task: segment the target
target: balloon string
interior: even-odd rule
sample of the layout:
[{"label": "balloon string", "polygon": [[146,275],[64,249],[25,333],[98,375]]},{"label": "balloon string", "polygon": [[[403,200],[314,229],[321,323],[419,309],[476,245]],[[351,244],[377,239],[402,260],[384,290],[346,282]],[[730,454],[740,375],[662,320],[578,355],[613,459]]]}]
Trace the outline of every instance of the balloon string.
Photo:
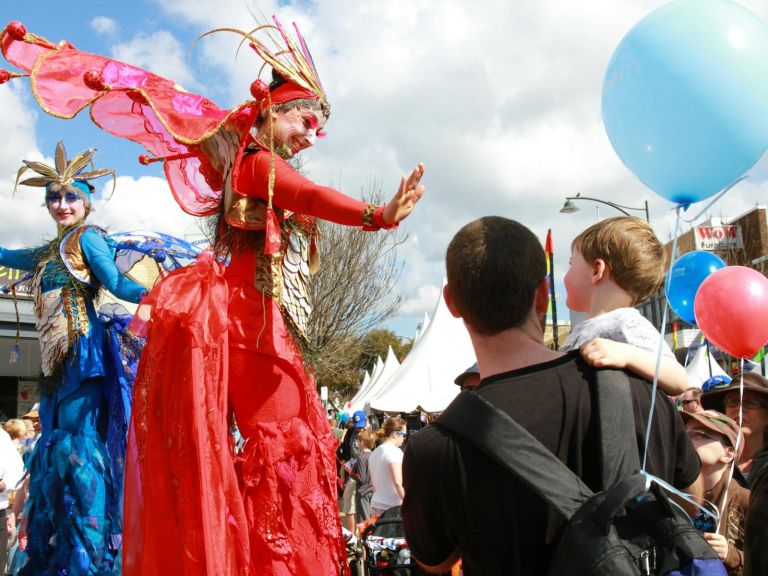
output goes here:
[{"label": "balloon string", "polygon": [[720,518],[717,525],[716,532],[719,533],[722,518],[726,513],[727,497],[730,484],[733,479],[733,475],[740,449],[743,436],[742,430],[743,418],[743,386],[744,364],[743,356],[740,360],[740,370],[739,372],[741,376],[739,386],[739,402],[738,425],[738,430],[733,459],[729,469],[727,481],[721,502]]},{"label": "balloon string", "polygon": [[[735,180],[721,191],[695,216],[689,219],[683,219],[686,223],[691,223],[698,219],[725,195],[729,191],[740,182],[748,178],[749,176],[745,174]],[[689,203],[683,206],[687,210]],[[680,209],[681,205],[679,205],[676,208]],[[679,215],[679,209],[678,211],[678,217]]]},{"label": "balloon string", "polygon": [[[664,306],[658,346],[656,353],[656,363],[652,388],[651,400],[644,443],[644,449],[642,467],[642,472],[646,471],[648,448],[651,431],[652,421],[655,408],[655,402],[658,385],[662,352],[664,344],[664,334],[667,322],[669,303],[666,299]],[[676,221],[670,260],[670,262],[674,262],[676,254],[681,218],[681,211],[685,208],[681,205],[678,205],[676,211]],[[671,284],[672,274],[667,274],[665,285],[665,293],[669,293],[669,289]]]},{"label": "balloon string", "polygon": [[[697,501],[693,496],[678,489],[662,479],[644,471],[640,473],[646,478],[646,493],[650,488],[651,481],[655,483],[668,492],[677,496],[683,500],[693,505],[702,512],[715,520],[719,521],[721,517],[719,510],[716,504],[704,498],[700,498],[701,502]],[[686,515],[690,517],[687,511],[681,508]],[[706,506],[711,506],[711,509]]]}]

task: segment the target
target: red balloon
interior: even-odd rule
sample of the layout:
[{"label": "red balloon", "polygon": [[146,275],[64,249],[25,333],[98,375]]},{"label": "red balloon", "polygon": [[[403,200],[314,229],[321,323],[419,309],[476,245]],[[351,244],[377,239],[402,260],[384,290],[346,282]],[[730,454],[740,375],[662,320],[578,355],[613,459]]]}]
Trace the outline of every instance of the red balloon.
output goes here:
[{"label": "red balloon", "polygon": [[768,279],[756,270],[740,266],[730,266],[716,271],[706,278],[697,291],[694,303],[694,312],[698,326],[711,343],[735,357],[742,358],[752,358],[768,341]]}]

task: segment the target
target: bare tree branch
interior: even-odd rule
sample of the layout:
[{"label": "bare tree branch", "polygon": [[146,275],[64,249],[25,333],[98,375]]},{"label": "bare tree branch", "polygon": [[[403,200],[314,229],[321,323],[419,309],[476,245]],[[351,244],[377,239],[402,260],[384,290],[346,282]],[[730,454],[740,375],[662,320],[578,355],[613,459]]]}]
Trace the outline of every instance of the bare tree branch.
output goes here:
[{"label": "bare tree branch", "polygon": [[[320,271],[313,277],[312,290],[313,311],[308,330],[311,345],[320,352],[314,363],[318,383],[327,386],[340,394],[347,394],[358,382],[362,372],[359,363],[362,338],[395,314],[401,305],[401,298],[393,289],[402,269],[402,263],[397,256],[397,248],[407,240],[407,234],[398,229],[391,231],[365,232],[360,228],[343,226],[321,221],[319,249],[321,257]],[[363,195],[372,203],[380,203],[380,182],[372,179]]]}]

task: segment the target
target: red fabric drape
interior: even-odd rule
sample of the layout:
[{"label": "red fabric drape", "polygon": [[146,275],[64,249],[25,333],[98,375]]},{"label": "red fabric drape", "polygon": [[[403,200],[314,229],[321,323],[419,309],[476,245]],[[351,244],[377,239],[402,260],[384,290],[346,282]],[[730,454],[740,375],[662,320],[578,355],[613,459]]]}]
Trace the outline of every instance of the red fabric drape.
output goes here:
[{"label": "red fabric drape", "polygon": [[152,306],[152,317],[148,327],[148,339],[136,378],[125,485],[124,570],[125,576],[180,575],[210,575],[233,576],[249,573],[249,541],[245,516],[231,455],[227,421],[228,355],[227,320],[227,285],[223,275],[224,266],[205,253],[195,265],[175,271],[158,284],[141,306]]}]

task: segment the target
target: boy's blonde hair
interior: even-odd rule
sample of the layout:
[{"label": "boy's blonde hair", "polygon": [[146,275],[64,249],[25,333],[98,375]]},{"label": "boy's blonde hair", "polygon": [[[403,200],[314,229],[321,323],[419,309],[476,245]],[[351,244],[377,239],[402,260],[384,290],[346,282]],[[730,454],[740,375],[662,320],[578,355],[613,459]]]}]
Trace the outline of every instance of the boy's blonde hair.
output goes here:
[{"label": "boy's blonde hair", "polygon": [[3,424],[4,430],[8,433],[12,440],[20,440],[26,437],[27,433],[27,429],[25,423],[20,419],[10,419]]},{"label": "boy's blonde hair", "polygon": [[622,216],[610,218],[591,226],[578,235],[571,244],[571,248],[579,251],[586,262],[591,264],[598,259],[602,259],[610,270],[611,276],[615,283],[633,298],[633,305],[642,302],[658,290],[664,276],[666,254],[662,245],[647,222],[635,217]]},{"label": "boy's blonde hair", "polygon": [[358,440],[364,445],[367,450],[373,450],[375,446],[377,438],[377,434],[370,430],[363,430],[358,433]]}]

